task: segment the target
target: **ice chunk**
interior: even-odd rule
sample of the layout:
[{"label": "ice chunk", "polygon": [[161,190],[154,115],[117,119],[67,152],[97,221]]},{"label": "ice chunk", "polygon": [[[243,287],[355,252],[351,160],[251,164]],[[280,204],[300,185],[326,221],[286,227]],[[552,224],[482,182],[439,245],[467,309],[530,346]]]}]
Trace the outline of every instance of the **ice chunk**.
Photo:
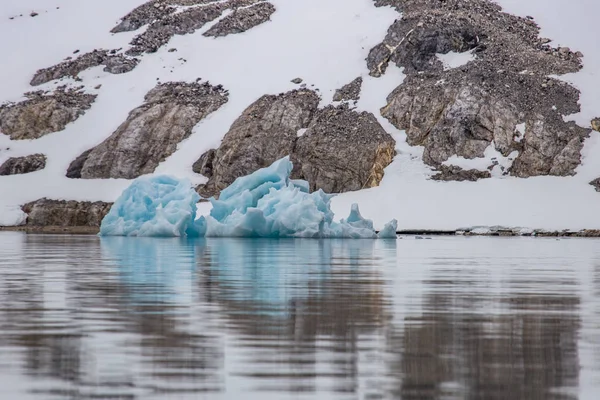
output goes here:
[{"label": "ice chunk", "polygon": [[136,179],[120,196],[102,222],[99,234],[106,236],[143,236],[166,237],[191,236],[203,236],[205,232],[203,221],[195,222],[196,212],[196,203],[200,200],[200,196],[193,190],[189,181],[167,176],[143,177]]},{"label": "ice chunk", "polygon": [[[362,217],[357,204],[352,205],[349,217],[338,222],[333,221],[334,215],[329,204],[333,196],[320,190],[309,193],[309,182],[290,179],[292,164],[287,156],[269,166],[239,179],[221,192],[219,199],[211,198],[212,208],[209,216],[195,220],[195,204],[200,198],[187,182],[168,177],[139,178],[123,193],[103,222],[101,229],[101,235],[148,236],[181,236],[252,237],[359,238],[377,238],[372,221]],[[391,221],[378,237],[395,237],[396,221]]]},{"label": "ice chunk", "polygon": [[378,238],[383,238],[381,239],[390,238],[396,239],[397,237],[396,233],[397,229],[397,221],[398,220],[394,219],[393,220],[386,224],[382,230],[378,233]]}]

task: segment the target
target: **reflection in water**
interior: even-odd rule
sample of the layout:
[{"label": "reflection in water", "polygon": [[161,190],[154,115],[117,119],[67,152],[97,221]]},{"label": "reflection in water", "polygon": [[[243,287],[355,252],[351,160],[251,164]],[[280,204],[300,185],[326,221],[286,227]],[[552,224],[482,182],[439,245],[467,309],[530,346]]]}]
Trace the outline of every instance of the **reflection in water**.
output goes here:
[{"label": "reflection in water", "polygon": [[254,398],[280,398],[525,399],[594,398],[600,385],[597,372],[600,361],[597,350],[581,351],[600,334],[597,267],[600,263],[593,241],[553,241],[451,238],[428,241],[209,239],[202,240],[1,234],[0,241],[0,381],[9,398],[56,399],[119,398],[144,399],[198,398],[221,399]]}]

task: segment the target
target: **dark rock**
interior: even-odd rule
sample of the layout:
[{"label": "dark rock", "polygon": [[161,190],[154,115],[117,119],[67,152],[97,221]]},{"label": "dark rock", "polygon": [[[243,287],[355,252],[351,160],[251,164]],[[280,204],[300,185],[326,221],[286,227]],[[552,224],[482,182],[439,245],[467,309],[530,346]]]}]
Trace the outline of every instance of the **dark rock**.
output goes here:
[{"label": "dark rock", "polygon": [[79,73],[90,68],[102,65],[105,66],[104,71],[114,74],[118,74],[128,72],[134,69],[140,61],[138,59],[126,57],[122,55],[109,55],[107,50],[95,50],[91,52],[83,54],[74,60],[67,61],[48,68],[38,70],[32,79],[30,83],[33,86],[41,85],[50,81],[67,77],[78,78]]},{"label": "dark rock", "polygon": [[457,166],[453,166],[441,165],[438,173],[432,176],[432,180],[443,181],[471,181],[473,182],[482,179],[490,178],[491,176],[490,171],[481,171],[474,169],[469,170],[465,170]]},{"label": "dark rock", "polygon": [[384,168],[390,164],[395,155],[395,141],[382,127],[373,114],[366,112],[359,113],[351,110],[346,106],[335,107],[328,106],[318,111],[307,130],[297,141],[290,158],[294,164],[293,177],[308,180],[312,191],[322,189],[328,193],[339,193],[378,186],[384,174]]},{"label": "dark rock", "polygon": [[195,7],[176,14],[170,14],[152,23],[145,32],[135,37],[130,44],[133,46],[126,53],[130,55],[138,55],[144,53],[153,53],[168,42],[174,35],[181,35],[190,34],[201,28],[207,23],[216,19],[227,9],[227,3],[215,3],[201,7]]},{"label": "dark rock", "polygon": [[36,139],[46,134],[63,130],[67,124],[76,120],[87,111],[95,100],[96,95],[86,94],[73,90],[59,89],[48,96],[42,91],[26,93],[28,100],[18,103],[10,103],[0,106],[0,131],[15,140],[24,139]]},{"label": "dark rock", "polygon": [[39,15],[37,12],[33,12],[29,15],[32,17],[35,17]]},{"label": "dark rock", "polygon": [[333,97],[333,101],[337,102],[342,101],[359,100],[363,79],[362,77],[358,77],[351,82],[345,85],[339,89],[337,89]]},{"label": "dark rock", "polygon": [[10,158],[1,165],[0,166],[0,175],[7,175],[24,174],[37,171],[45,168],[46,162],[46,156],[42,154],[34,154],[29,156]]},{"label": "dark rock", "polygon": [[153,22],[175,12],[176,8],[160,0],[156,0],[154,1],[150,1],[138,7],[124,17],[120,23],[111,30],[111,33],[118,33],[122,32],[135,31],[143,26]]},{"label": "dark rock", "polygon": [[301,84],[303,81],[303,79],[298,77],[299,78],[293,78],[295,79],[291,80],[292,83],[297,84]]},{"label": "dark rock", "polygon": [[[294,90],[284,94],[263,96],[247,108],[243,113],[233,124],[223,139],[221,145],[214,154],[212,162],[212,174],[208,183],[200,192],[204,196],[213,195],[230,185],[236,178],[247,175],[259,169],[269,165],[280,158],[290,154],[296,141],[298,130],[307,128],[318,106],[319,98],[317,94],[310,90]],[[200,159],[196,164],[196,169],[201,168],[204,160]],[[208,154],[204,157],[208,161]]]},{"label": "dark rock", "polygon": [[112,203],[98,202],[84,202],[51,200],[45,198],[23,205],[22,208],[23,212],[27,214],[26,225],[39,227],[46,226],[75,227],[82,226],[99,227],[103,218],[110,210]]},{"label": "dark rock", "polygon": [[[172,83],[160,84],[146,95],[144,104],[130,112],[128,119],[106,140],[91,150],[85,157],[85,153],[72,163],[71,175],[77,176],[77,170],[83,179],[101,178],[120,178],[131,179],[154,171],[158,164],[175,151],[178,143],[189,137],[194,126],[201,120],[227,102],[228,96],[221,86],[212,86],[207,83]],[[83,165],[79,168],[79,164],[84,157]]]},{"label": "dark rock", "polygon": [[81,171],[85,162],[92,150],[91,149],[84,152],[71,163],[68,168],[66,175],[68,178],[77,179],[81,178]]},{"label": "dark rock", "polygon": [[600,178],[598,178],[588,183],[593,186],[597,192],[600,192]]},{"label": "dark rock", "polygon": [[211,149],[206,152],[193,164],[192,169],[195,173],[201,174],[209,178],[213,177],[213,164],[216,154],[216,150]]},{"label": "dark rock", "polygon": [[275,12],[275,8],[271,3],[263,2],[250,7],[240,8],[236,10],[218,22],[206,32],[205,31],[204,36],[213,37],[226,36],[230,34],[235,34],[244,32],[269,20],[271,15]]}]

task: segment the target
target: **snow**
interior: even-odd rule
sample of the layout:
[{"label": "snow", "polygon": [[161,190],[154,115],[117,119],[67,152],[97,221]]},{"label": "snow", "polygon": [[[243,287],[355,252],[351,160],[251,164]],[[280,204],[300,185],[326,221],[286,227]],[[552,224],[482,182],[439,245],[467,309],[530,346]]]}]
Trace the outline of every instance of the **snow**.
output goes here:
[{"label": "snow", "polygon": [[[362,218],[357,204],[352,204],[349,217],[337,223],[333,221],[334,215],[329,206],[332,196],[320,190],[309,194],[308,182],[289,179],[293,167],[288,156],[275,162],[270,166],[238,179],[222,191],[218,200],[211,198],[212,208],[210,215],[196,220],[196,205],[200,199],[188,180],[180,180],[166,176],[144,177],[136,179],[130,187],[124,191],[102,222],[100,235],[108,236],[196,237],[200,236],[223,237],[291,237],[320,238],[377,238],[372,221]],[[393,220],[386,224],[380,238],[396,238],[397,221]]]},{"label": "snow", "polygon": [[[105,140],[127,118],[128,112],[142,104],[144,95],[160,81],[194,81],[199,77],[229,89],[229,102],[196,126],[191,136],[179,145],[177,151],[157,167],[154,175],[170,175],[189,180],[191,186],[205,182],[206,178],[192,172],[191,165],[208,149],[217,147],[230,126],[246,107],[264,94],[275,94],[297,88],[289,80],[298,77],[321,91],[323,105],[330,104],[335,90],[359,76],[364,79],[358,110],[372,112],[397,142],[397,156],[387,168],[381,187],[339,195],[331,200],[332,211],[345,213],[356,202],[373,221],[375,229],[382,229],[386,220],[397,219],[401,229],[456,229],[462,226],[522,226],[550,230],[600,228],[600,197],[587,182],[600,176],[600,137],[594,132],[585,144],[582,164],[573,178],[541,177],[525,179],[501,176],[495,166],[492,178],[475,182],[437,182],[429,180],[432,170],[422,162],[422,148],[408,146],[405,133],[395,128],[378,113],[389,93],[405,78],[400,70],[391,64],[383,77],[369,77],[365,61],[370,49],[384,38],[388,27],[400,15],[389,7],[375,8],[371,0],[272,0],[277,9],[269,21],[242,34],[207,39],[201,35],[211,24],[193,34],[175,37],[156,53],[144,55],[136,70],[122,75],[111,75],[96,67],[81,74],[82,83],[68,79],[43,85],[34,89],[50,89],[62,84],[72,86],[84,84],[87,92],[99,94],[91,109],[64,130],[35,140],[13,141],[0,134],[0,164],[8,158],[41,152],[48,156],[46,169],[29,174],[0,177],[0,225],[14,225],[25,221],[19,205],[44,197],[57,199],[114,201],[132,182],[123,179],[76,180],[65,178],[66,167],[81,153]],[[56,0],[50,4],[45,0],[4,0],[0,9],[0,34],[11,39],[0,42],[0,53],[11,61],[0,64],[2,83],[0,102],[21,100],[25,92],[32,90],[29,82],[35,70],[56,64],[78,49],[81,54],[97,48],[127,48],[127,44],[138,32],[109,34],[119,19],[145,0],[112,0],[100,1]],[[589,127],[592,118],[600,115],[600,50],[596,38],[600,36],[600,27],[595,20],[600,4],[594,0],[581,0],[576,3],[566,0],[496,0],[509,12],[524,16],[532,15],[542,28],[541,35],[553,39],[553,44],[584,52],[584,69],[578,73],[561,76],[581,89],[581,113],[564,117]],[[467,62],[472,54],[446,55],[448,65]],[[490,165],[493,156],[505,167],[509,161],[491,154],[492,147],[483,159],[470,162]],[[206,216],[210,211],[211,203],[200,203],[198,212]],[[453,158],[448,163],[463,163],[467,161]],[[34,18],[28,16],[33,9],[40,14]],[[179,51],[167,53],[173,47]]]},{"label": "snow", "polygon": [[438,53],[436,55],[439,61],[441,61],[443,65],[445,70],[461,67],[461,66],[465,65],[471,61],[475,60],[476,57],[473,50],[464,52],[459,53],[457,52],[449,52],[445,54]]},{"label": "snow", "polygon": [[463,157],[459,157],[455,155],[451,156],[443,165],[448,165],[457,166],[465,170],[476,169],[474,170],[485,171],[492,167],[491,171],[491,175],[495,177],[500,177],[511,167],[513,162],[518,155],[518,151],[514,151],[507,156],[504,156],[496,149],[493,140],[485,150],[483,157],[471,159],[467,159]]}]

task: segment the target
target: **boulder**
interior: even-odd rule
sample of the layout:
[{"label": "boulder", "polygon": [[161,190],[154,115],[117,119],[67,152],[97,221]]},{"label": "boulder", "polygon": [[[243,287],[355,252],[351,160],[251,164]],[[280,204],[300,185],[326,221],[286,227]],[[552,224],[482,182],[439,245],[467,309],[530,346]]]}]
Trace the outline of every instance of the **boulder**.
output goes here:
[{"label": "boulder", "polygon": [[362,77],[358,77],[351,82],[343,86],[339,89],[337,89],[333,97],[333,101],[337,102],[342,101],[359,100],[363,79]]},{"label": "boulder", "polygon": [[43,198],[36,201],[28,203],[22,206],[23,212],[27,214],[26,225],[32,227],[46,227],[50,226],[63,227],[99,227],[103,218],[110,210],[112,203],[98,202],[81,202],[75,201],[53,200]]},{"label": "boulder", "polygon": [[373,114],[366,112],[358,112],[351,110],[346,106],[327,106],[316,114],[305,133],[298,138],[291,154],[291,159],[294,164],[293,176],[309,182],[311,191],[322,189],[328,193],[339,193],[378,186],[384,176],[384,170],[392,161],[395,155],[395,141],[382,127]]},{"label": "boulder", "polygon": [[103,178],[120,178],[131,179],[154,171],[158,164],[175,151],[179,142],[189,137],[195,125],[208,115],[221,107],[228,99],[228,93],[220,86],[213,86],[207,83],[172,83],[160,84],[146,95],[144,104],[130,112],[126,121],[107,139],[99,145],[83,154],[71,164],[68,174],[74,177],[79,176],[84,179]]},{"label": "boulder", "polygon": [[24,174],[44,169],[46,164],[46,156],[42,154],[32,154],[32,155],[21,157],[16,157],[10,158],[1,165],[0,166],[0,175],[9,175]]},{"label": "boulder", "polygon": [[598,132],[600,132],[600,118],[594,118],[591,122],[592,129]]},{"label": "boulder", "polygon": [[12,140],[33,139],[41,137],[49,133],[61,131],[70,123],[76,120],[88,110],[96,99],[96,95],[82,93],[75,90],[59,89],[49,95],[41,91],[27,93],[28,100],[17,103],[10,103],[0,106],[0,132],[10,136]]},{"label": "boulder", "polygon": [[307,128],[318,106],[319,98],[315,92],[307,89],[300,89],[277,95],[265,95],[249,106],[233,124],[224,137],[219,148],[211,154],[206,154],[196,163],[195,171],[211,171],[210,181],[199,191],[202,196],[214,195],[231,184],[236,178],[247,175],[261,168],[269,166],[275,161],[291,153],[297,138],[297,133],[300,129]]},{"label": "boulder", "polygon": [[237,9],[214,25],[208,31],[204,33],[204,36],[211,37],[228,36],[226,35],[241,33],[270,20],[270,16],[275,12],[275,7],[270,3],[266,2],[262,2],[250,7],[242,8]]}]

